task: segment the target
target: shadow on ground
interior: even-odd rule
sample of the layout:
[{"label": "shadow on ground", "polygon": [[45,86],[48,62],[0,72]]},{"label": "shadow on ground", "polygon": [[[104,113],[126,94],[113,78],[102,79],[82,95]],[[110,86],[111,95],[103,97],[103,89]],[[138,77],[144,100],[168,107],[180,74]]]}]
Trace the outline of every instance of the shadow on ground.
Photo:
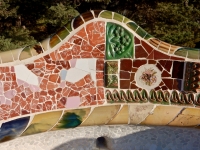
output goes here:
[{"label": "shadow on ground", "polygon": [[[104,144],[97,142],[95,138],[81,138],[69,141],[52,149],[53,150],[105,150],[104,146],[107,145],[107,150],[196,150],[200,149],[200,141],[199,143],[200,135],[200,130],[192,128],[186,128],[166,127],[154,127],[148,130],[138,131],[137,132],[123,136],[119,137],[119,133],[123,133],[123,131],[117,131],[113,133],[107,133],[107,138],[105,135],[106,145],[104,142]],[[97,147],[101,147],[102,148],[97,148]],[[131,130],[130,133],[132,132]]]}]

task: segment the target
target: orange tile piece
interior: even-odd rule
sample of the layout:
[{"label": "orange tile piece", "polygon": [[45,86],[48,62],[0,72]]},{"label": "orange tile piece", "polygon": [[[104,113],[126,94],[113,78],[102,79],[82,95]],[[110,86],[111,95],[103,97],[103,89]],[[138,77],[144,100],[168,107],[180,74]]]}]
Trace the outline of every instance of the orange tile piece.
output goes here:
[{"label": "orange tile piece", "polygon": [[54,83],[57,82],[57,81],[59,77],[59,75],[57,74],[51,74],[49,77],[49,81],[54,82]]},{"label": "orange tile piece", "polygon": [[105,56],[106,55],[102,53],[99,49],[95,48],[94,48],[92,52],[92,56],[95,58],[104,58]]},{"label": "orange tile piece", "polygon": [[80,80],[75,83],[75,84],[77,87],[82,86],[84,86],[86,82],[85,81],[84,79],[80,79]]},{"label": "orange tile piece", "polygon": [[98,81],[97,79],[97,86],[104,86],[104,80],[99,79]]},{"label": "orange tile piece", "polygon": [[103,79],[104,75],[104,73],[102,72],[96,72],[96,79]]},{"label": "orange tile piece", "polygon": [[84,79],[86,83],[90,83],[92,80],[91,76],[89,75],[91,74],[89,74],[85,76]]},{"label": "orange tile piece", "polygon": [[46,64],[46,68],[47,70],[51,70],[55,69],[56,65],[54,64]]},{"label": "orange tile piece", "polygon": [[44,80],[43,78],[40,84],[40,88],[43,90],[45,90],[47,87],[48,80],[44,78]]},{"label": "orange tile piece", "polygon": [[90,44],[89,46],[89,43],[85,41],[83,41],[81,47],[81,49],[82,51],[91,52],[93,48]]},{"label": "orange tile piece", "polygon": [[92,54],[89,52],[81,52],[80,55],[81,58],[93,58]]},{"label": "orange tile piece", "polygon": [[64,51],[71,48],[71,44],[67,42],[63,44],[59,49],[59,51]]},{"label": "orange tile piece", "polygon": [[86,33],[85,28],[83,28],[77,32],[76,35],[83,38],[84,40],[88,41],[88,38]]},{"label": "orange tile piece", "polygon": [[88,35],[88,40],[89,38],[90,45],[95,46],[98,44],[106,43],[105,42],[105,22],[101,21],[96,21],[98,22],[93,22],[87,25],[86,26],[86,31]]}]

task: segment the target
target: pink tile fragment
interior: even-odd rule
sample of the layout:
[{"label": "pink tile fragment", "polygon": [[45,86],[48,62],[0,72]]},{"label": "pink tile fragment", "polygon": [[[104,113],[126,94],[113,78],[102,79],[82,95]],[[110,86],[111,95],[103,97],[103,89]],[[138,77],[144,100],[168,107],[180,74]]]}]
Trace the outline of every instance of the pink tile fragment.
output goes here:
[{"label": "pink tile fragment", "polygon": [[65,87],[65,81],[63,81],[60,83],[60,87],[63,88]]},{"label": "pink tile fragment", "polygon": [[12,105],[12,101],[8,99],[6,99],[6,103],[4,104],[9,105],[11,106]]},{"label": "pink tile fragment", "polygon": [[4,94],[5,97],[9,99],[11,99],[15,96],[17,92],[15,90],[11,89],[11,90],[6,91]]},{"label": "pink tile fragment", "polygon": [[25,82],[19,79],[17,79],[17,83],[19,87],[21,85]]},{"label": "pink tile fragment", "polygon": [[29,88],[30,88],[32,92],[39,92],[40,90],[40,88],[38,86],[34,85],[30,85]]},{"label": "pink tile fragment", "polygon": [[4,96],[0,96],[0,104],[5,104],[6,100]]},{"label": "pink tile fragment", "polygon": [[79,107],[80,103],[80,97],[78,96],[72,96],[74,97],[69,97],[67,98],[67,102],[65,107],[68,108],[75,108]]},{"label": "pink tile fragment", "polygon": [[74,68],[76,64],[77,59],[71,59],[70,62],[71,68]]}]

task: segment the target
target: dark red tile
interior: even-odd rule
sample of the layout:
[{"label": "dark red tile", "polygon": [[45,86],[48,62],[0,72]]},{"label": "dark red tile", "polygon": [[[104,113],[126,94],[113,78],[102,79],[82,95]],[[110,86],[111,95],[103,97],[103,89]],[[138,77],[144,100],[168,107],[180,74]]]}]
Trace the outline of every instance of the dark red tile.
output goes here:
[{"label": "dark red tile", "polygon": [[168,89],[172,90],[173,86],[173,79],[162,79],[165,84],[168,88]]},{"label": "dark red tile", "polygon": [[183,74],[184,66],[184,62],[174,61],[173,64],[172,74],[172,78],[176,78],[183,79]]},{"label": "dark red tile", "polygon": [[82,41],[82,39],[80,38],[76,38],[73,42],[74,44],[81,45]]},{"label": "dark red tile", "polygon": [[135,46],[135,58],[146,58],[148,55],[148,53],[144,50],[142,46]]},{"label": "dark red tile", "polygon": [[154,49],[149,55],[147,58],[148,59],[154,59]]},{"label": "dark red tile", "polygon": [[120,71],[120,79],[130,79],[130,73],[125,71]]},{"label": "dark red tile", "polygon": [[129,89],[130,87],[130,80],[120,80],[120,88],[123,89]]},{"label": "dark red tile", "polygon": [[134,40],[135,44],[140,44],[140,41],[135,35]]},{"label": "dark red tile", "polygon": [[166,71],[167,70],[169,72],[170,72],[172,65],[172,61],[166,61],[166,63],[164,67]]},{"label": "dark red tile", "polygon": [[148,64],[156,64],[157,62],[158,61],[152,60],[148,60]]},{"label": "dark red tile", "polygon": [[168,90],[167,86],[162,86],[161,89],[164,90]]},{"label": "dark red tile", "polygon": [[154,51],[154,59],[170,59],[170,56],[162,53],[155,50]]},{"label": "dark red tile", "polygon": [[180,60],[185,61],[185,58],[182,58],[171,56],[171,58],[169,59],[174,60]]},{"label": "dark red tile", "polygon": [[165,71],[163,71],[161,76],[164,77],[171,77],[171,74],[164,70]]},{"label": "dark red tile", "polygon": [[131,73],[130,81],[132,81],[130,82],[134,81],[135,77],[135,73]]},{"label": "dark red tile", "polygon": [[141,41],[142,46],[144,47],[149,54],[152,52],[153,48],[145,42],[143,41]]},{"label": "dark red tile", "polygon": [[132,83],[130,87],[130,89],[137,89],[138,87],[134,84]]},{"label": "dark red tile", "polygon": [[82,13],[81,16],[83,17],[85,22],[86,22],[93,19],[94,18],[92,13],[89,11],[88,12]]},{"label": "dark red tile", "polygon": [[132,67],[132,60],[128,59],[121,59],[120,67],[121,65],[120,70],[127,71],[131,71]]},{"label": "dark red tile", "polygon": [[173,89],[177,90],[181,90],[182,84],[182,80],[174,79]]},{"label": "dark red tile", "polygon": [[79,16],[78,16],[74,19],[73,24],[74,29],[75,29],[81,25],[84,24],[84,23],[81,17]]},{"label": "dark red tile", "polygon": [[97,19],[99,14],[102,10],[93,10],[94,14],[94,15]]},{"label": "dark red tile", "polygon": [[158,62],[156,65],[158,69],[162,72],[163,68],[162,67]]},{"label": "dark red tile", "polygon": [[142,65],[147,64],[147,60],[133,60],[133,67],[137,67],[137,68],[141,66]]}]

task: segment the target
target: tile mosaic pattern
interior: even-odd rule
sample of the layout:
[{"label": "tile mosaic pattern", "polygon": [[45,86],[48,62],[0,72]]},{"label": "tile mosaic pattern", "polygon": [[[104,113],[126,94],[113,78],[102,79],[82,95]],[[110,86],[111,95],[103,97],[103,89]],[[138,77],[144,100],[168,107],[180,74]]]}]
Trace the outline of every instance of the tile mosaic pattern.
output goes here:
[{"label": "tile mosaic pattern", "polygon": [[19,133],[10,137],[10,133],[5,132],[0,135],[5,142],[4,136],[8,140],[20,135],[27,135],[41,132],[66,128],[73,128],[78,126],[91,125],[114,124],[132,124],[186,126],[196,126],[200,124],[198,112],[200,105],[200,80],[199,76],[200,70],[199,55],[200,49],[186,48],[172,45],[159,40],[150,35],[134,22],[119,14],[108,11],[93,10],[82,14],[73,19],[71,23],[67,24],[56,33],[49,38],[34,45],[19,49],[0,53],[0,119],[3,129],[5,124],[12,124],[12,122],[25,117],[31,118]]}]

